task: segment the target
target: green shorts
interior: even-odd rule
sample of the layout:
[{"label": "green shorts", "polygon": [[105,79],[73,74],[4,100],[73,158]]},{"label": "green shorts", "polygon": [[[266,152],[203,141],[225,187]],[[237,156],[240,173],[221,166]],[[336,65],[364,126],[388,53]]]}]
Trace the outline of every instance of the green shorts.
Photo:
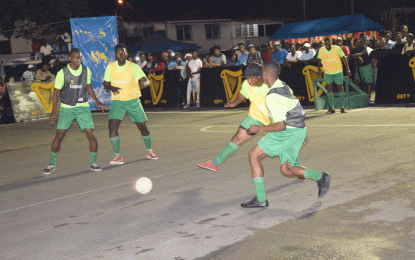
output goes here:
[{"label": "green shorts", "polygon": [[271,132],[266,134],[257,144],[266,154],[272,157],[275,156],[279,156],[282,164],[288,161],[291,166],[300,165],[298,157],[300,151],[306,137],[306,128],[286,128],[286,131],[276,132]]},{"label": "green shorts", "polygon": [[326,74],[324,75],[326,83],[326,84],[330,84],[334,82],[335,82],[336,85],[343,85],[344,78],[343,71],[335,74]]},{"label": "green shorts", "polygon": [[90,109],[89,105],[88,107],[73,107],[69,108],[61,107],[57,128],[58,129],[68,129],[71,125],[74,119],[75,120],[76,120],[81,130],[88,129],[94,129],[94,126]]},{"label": "green shorts", "polygon": [[[362,67],[358,67],[359,71],[356,72],[355,75],[355,79],[363,82],[367,84],[371,84],[374,83],[374,79],[372,63]],[[360,71],[360,76],[359,78],[359,73]]]},{"label": "green shorts", "polygon": [[147,118],[141,103],[140,99],[133,99],[125,101],[113,100],[111,103],[111,105],[109,113],[108,120],[113,119],[123,120],[126,112],[129,116],[131,121],[134,122],[143,122],[147,121]]},{"label": "green shorts", "polygon": [[262,126],[264,125],[260,122],[255,120],[249,115],[241,122],[240,127],[241,128],[245,130],[249,129],[251,125],[255,125]]}]

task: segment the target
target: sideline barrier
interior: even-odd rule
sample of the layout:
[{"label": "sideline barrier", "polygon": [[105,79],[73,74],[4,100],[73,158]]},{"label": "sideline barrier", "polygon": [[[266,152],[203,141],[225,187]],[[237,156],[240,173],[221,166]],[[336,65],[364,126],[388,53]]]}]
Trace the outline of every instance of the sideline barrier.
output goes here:
[{"label": "sideline barrier", "polygon": [[54,88],[54,81],[45,83],[38,81],[28,81],[16,82],[10,81],[7,85],[11,101],[14,116],[16,122],[20,122],[35,119],[45,118],[50,117],[53,108],[52,103],[52,99]]},{"label": "sideline barrier", "polygon": [[[345,103],[347,109],[353,108],[357,108],[366,107],[368,103],[370,96],[361,90],[355,85],[353,83],[351,79],[345,76],[344,81],[344,85],[346,97]],[[315,110],[328,109],[327,90],[320,83],[324,82],[326,78],[321,78],[319,79],[313,79],[313,83],[314,93],[316,93],[318,89],[323,92],[326,96],[319,96],[315,97],[314,102]],[[334,108],[341,108],[341,101],[339,97],[339,93],[333,93],[334,97]],[[356,91],[350,91],[350,86],[355,90]]]}]

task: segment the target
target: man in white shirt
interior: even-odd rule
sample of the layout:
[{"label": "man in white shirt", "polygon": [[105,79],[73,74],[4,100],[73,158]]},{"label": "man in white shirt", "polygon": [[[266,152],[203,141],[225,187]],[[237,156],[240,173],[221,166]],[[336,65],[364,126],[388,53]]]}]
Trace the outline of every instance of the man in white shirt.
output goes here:
[{"label": "man in white shirt", "polygon": [[187,87],[187,104],[182,108],[188,108],[190,105],[190,97],[192,90],[192,85],[196,92],[197,92],[196,97],[195,104],[196,102],[196,107],[200,108],[200,70],[203,66],[203,65],[202,61],[198,58],[198,53],[196,50],[192,52],[192,59],[188,62],[188,66],[190,70],[189,81]]},{"label": "man in white shirt", "polygon": [[34,73],[35,69],[35,66],[31,64],[29,65],[28,66],[28,70],[25,71],[22,76],[22,80],[25,81],[34,81],[36,76],[35,71]]},{"label": "man in white shirt", "polygon": [[312,47],[310,50],[311,45],[309,43],[305,43],[303,46],[304,50],[301,55],[299,59],[301,61],[307,61],[313,59],[316,53],[316,52]]},{"label": "man in white shirt", "polygon": [[53,54],[53,49],[51,45],[49,43],[48,45],[46,40],[42,40],[42,44],[40,48],[40,52],[43,53],[42,63],[46,64],[50,62],[54,53]]}]

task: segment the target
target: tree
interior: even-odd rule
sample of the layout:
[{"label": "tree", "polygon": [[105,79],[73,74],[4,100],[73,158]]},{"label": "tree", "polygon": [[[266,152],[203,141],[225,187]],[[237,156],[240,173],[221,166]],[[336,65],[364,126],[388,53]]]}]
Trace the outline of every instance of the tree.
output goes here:
[{"label": "tree", "polygon": [[30,37],[41,38],[56,38],[56,35],[59,35],[65,32],[70,32],[70,26],[69,19],[71,18],[84,17],[89,15],[89,8],[86,0],[29,0],[16,0],[12,1],[8,0],[0,0],[0,7],[1,5],[0,16],[4,18],[0,21],[0,34],[8,38],[12,36],[30,38]]}]

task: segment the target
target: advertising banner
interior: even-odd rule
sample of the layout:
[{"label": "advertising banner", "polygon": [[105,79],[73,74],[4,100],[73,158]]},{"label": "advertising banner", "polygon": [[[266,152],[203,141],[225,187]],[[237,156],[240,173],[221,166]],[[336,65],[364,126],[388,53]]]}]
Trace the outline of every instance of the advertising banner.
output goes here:
[{"label": "advertising banner", "polygon": [[[70,19],[73,43],[73,47],[80,49],[83,57],[83,62],[82,64],[90,69],[92,74],[91,83],[93,89],[99,101],[109,107],[111,103],[111,96],[109,92],[104,89],[103,84],[105,71],[106,67],[110,62],[115,61],[114,52],[114,48],[118,43],[117,21],[115,16],[107,16],[105,17],[77,18]],[[92,111],[97,109],[91,98],[89,101]]]}]

